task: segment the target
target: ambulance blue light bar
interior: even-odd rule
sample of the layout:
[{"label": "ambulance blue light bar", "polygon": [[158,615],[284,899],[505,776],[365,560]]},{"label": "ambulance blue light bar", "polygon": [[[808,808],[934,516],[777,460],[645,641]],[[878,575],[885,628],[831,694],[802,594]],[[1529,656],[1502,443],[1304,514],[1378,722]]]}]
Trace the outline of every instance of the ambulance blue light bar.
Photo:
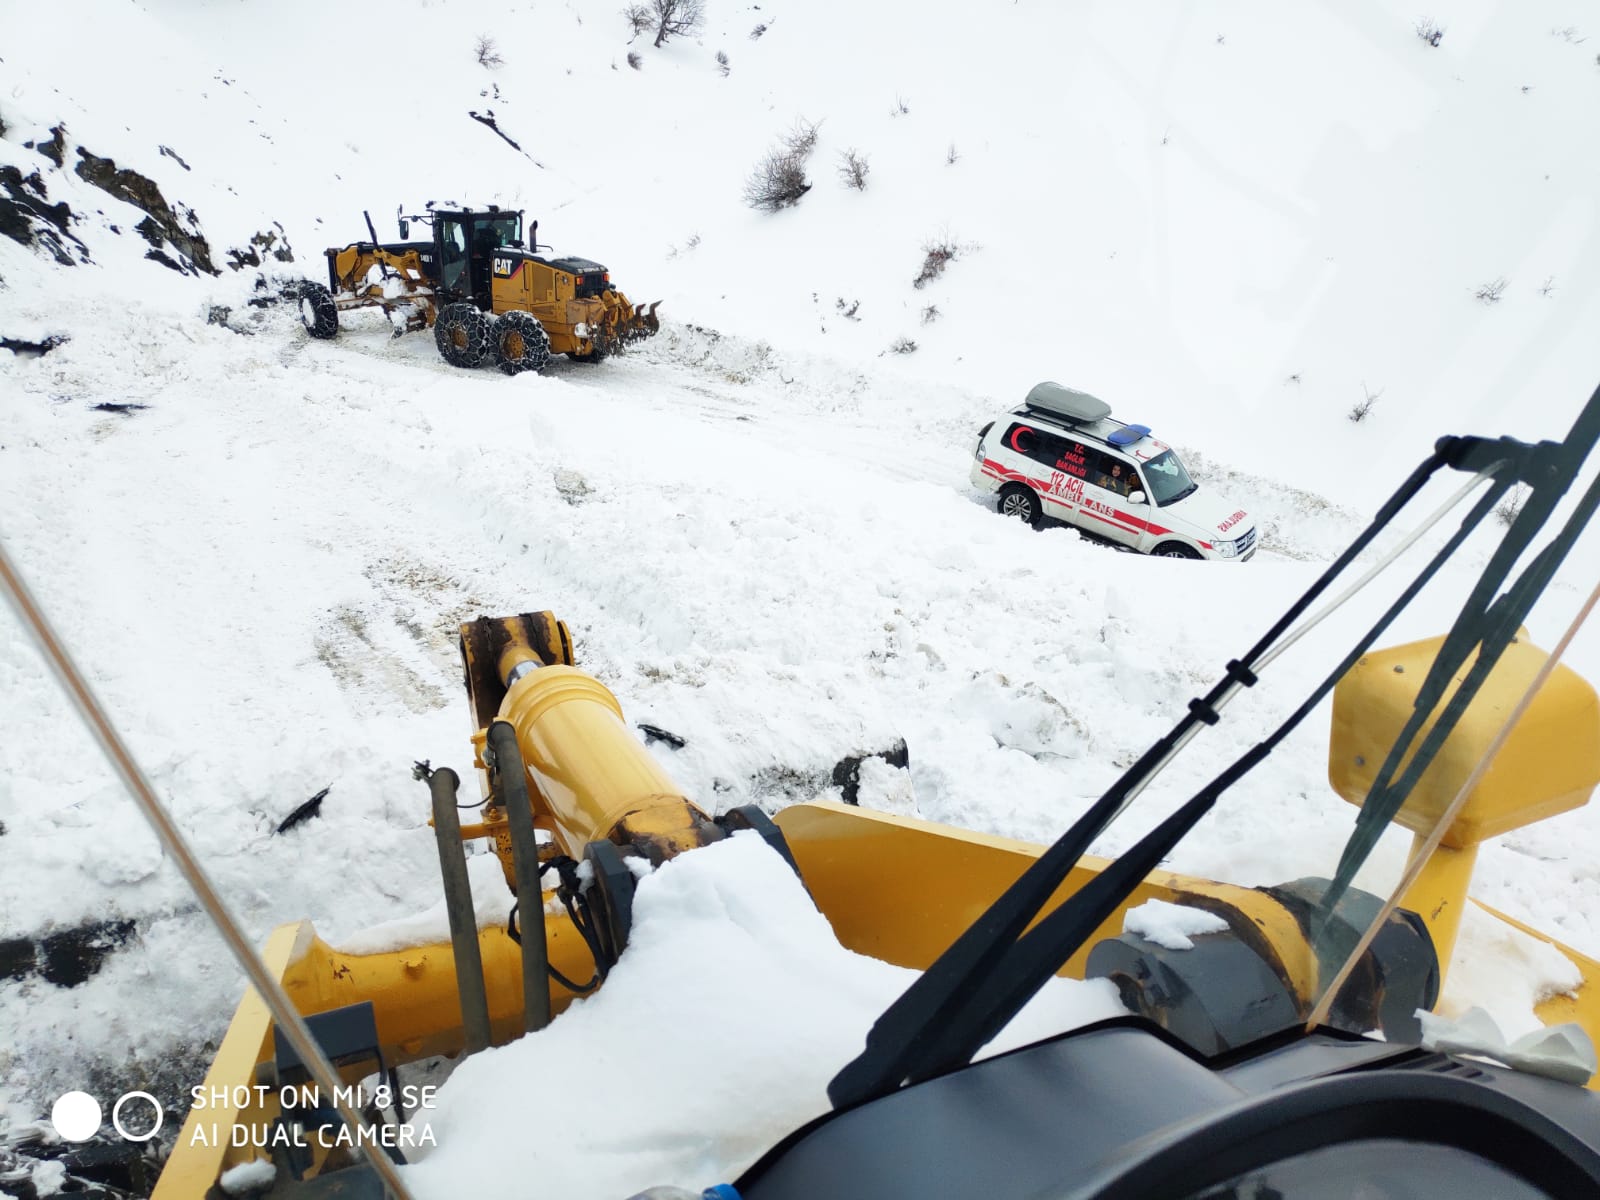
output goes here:
[{"label": "ambulance blue light bar", "polygon": [[1150,434],[1150,428],[1144,425],[1132,424],[1112,432],[1107,439],[1110,445],[1121,447],[1134,444]]}]

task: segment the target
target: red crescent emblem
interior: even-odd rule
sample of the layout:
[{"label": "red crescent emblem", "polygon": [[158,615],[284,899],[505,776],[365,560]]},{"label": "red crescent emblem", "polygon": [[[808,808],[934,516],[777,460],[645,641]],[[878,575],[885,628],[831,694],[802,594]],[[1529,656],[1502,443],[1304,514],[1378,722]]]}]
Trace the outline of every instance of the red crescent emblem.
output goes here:
[{"label": "red crescent emblem", "polygon": [[1013,432],[1009,440],[1012,448],[1021,453],[1026,453],[1026,448],[1019,443],[1022,435],[1034,433],[1030,427],[1022,426],[1018,426]]}]

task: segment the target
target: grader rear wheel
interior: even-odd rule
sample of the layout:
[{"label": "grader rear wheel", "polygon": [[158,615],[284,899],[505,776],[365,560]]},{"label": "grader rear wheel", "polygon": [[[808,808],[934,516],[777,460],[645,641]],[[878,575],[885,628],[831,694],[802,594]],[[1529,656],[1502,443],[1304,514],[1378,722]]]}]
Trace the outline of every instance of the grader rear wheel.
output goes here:
[{"label": "grader rear wheel", "polygon": [[470,303],[457,303],[446,306],[439,314],[435,326],[436,345],[446,361],[457,367],[472,368],[479,366],[490,352],[493,330],[489,317]]}]

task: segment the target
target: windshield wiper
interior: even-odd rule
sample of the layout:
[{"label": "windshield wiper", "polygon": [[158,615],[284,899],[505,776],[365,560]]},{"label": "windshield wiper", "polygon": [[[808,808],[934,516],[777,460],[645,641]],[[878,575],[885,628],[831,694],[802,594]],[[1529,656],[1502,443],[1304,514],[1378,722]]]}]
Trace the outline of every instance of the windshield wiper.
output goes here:
[{"label": "windshield wiper", "polygon": [[1198,489],[1198,485],[1191,481],[1188,486],[1175,494],[1163,499],[1157,499],[1157,505],[1163,507],[1182,500],[1192,494]]},{"label": "windshield wiper", "polygon": [[[1121,903],[1230,785],[1260,762],[1305,717],[1413,599],[1517,481],[1531,485],[1541,497],[1522,536],[1515,521],[1505,541],[1516,531],[1523,546],[1569,485],[1600,430],[1600,393],[1597,389],[1565,444],[1528,445],[1511,439],[1445,437],[1379,511],[1371,523],[1242,660],[1230,661],[1225,677],[1150,749],[881,1015],[869,1033],[865,1050],[832,1080],[827,1091],[836,1109],[856,1104],[967,1063]],[[1201,724],[1217,723],[1216,707],[1256,679],[1254,672],[1274,643],[1436,473],[1443,466],[1488,478],[1491,484],[1458,529],[1340,664],[1266,740],[1257,744],[1122,857],[1023,935],[1091,843]],[[1521,551],[1503,544],[1472,596],[1482,593],[1503,558],[1508,569]],[[1553,546],[1540,556],[1540,590],[1570,541],[1557,552]],[[1363,811],[1356,834],[1383,825]],[[1520,593],[1529,606],[1537,590]],[[1600,504],[1600,482],[1590,491]],[[1586,520],[1592,505],[1573,520]]]},{"label": "windshield wiper", "polygon": [[[1377,772],[1320,909],[1323,921],[1346,891],[1377,840],[1442,747],[1600,504],[1600,475],[1593,479],[1565,524],[1500,595],[1495,594],[1574,481],[1584,461],[1600,437],[1600,391],[1596,390],[1562,442],[1543,442],[1533,447],[1515,477],[1530,489],[1441,646],[1413,702],[1413,711]],[[1458,672],[1474,654],[1475,659],[1434,724],[1428,727]],[[1429,728],[1419,747],[1414,746],[1425,726]]]},{"label": "windshield wiper", "polygon": [[988,981],[1022,933],[1037,916],[1092,842],[1203,724],[1216,724],[1218,708],[1242,688],[1256,683],[1255,670],[1274,645],[1439,470],[1446,466],[1450,439],[1445,439],[1380,509],[1369,525],[1241,659],[1230,662],[1224,675],[1203,698],[1192,700],[1185,715],[1135,762],[1078,821],[1023,872],[875,1022],[862,1053],[832,1079],[827,1092],[836,1109],[860,1103],[894,1089],[920,1070],[930,1051]]}]

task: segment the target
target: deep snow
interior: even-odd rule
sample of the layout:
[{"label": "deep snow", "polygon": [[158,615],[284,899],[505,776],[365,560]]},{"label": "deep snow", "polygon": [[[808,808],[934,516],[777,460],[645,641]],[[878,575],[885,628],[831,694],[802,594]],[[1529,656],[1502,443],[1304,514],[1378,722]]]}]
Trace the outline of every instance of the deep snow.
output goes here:
[{"label": "deep snow", "polygon": [[[71,339],[41,359],[0,352],[0,532],[253,934],[304,916],[335,941],[436,905],[435,865],[412,760],[470,764],[453,629],[468,617],[550,607],[574,627],[580,661],[615,691],[630,716],[680,733],[685,749],[654,748],[692,797],[717,808],[824,796],[834,761],[906,738],[911,770],[865,769],[862,803],[1013,836],[1049,841],[1316,575],[1441,432],[1559,436],[1600,375],[1591,332],[1600,322],[1600,75],[1579,3],[1435,5],[1446,38],[1429,48],[1399,5],[1004,6],[712,4],[705,34],[654,50],[608,6],[491,3],[271,6],[84,0],[67,38],[53,12],[0,2],[0,162],[40,176],[76,213],[95,264],[63,268],[0,237],[0,337]],[[126,915],[139,936],[79,988],[0,980],[0,1131],[38,1116],[68,1086],[175,1091],[193,1084],[238,995],[239,980],[9,616],[0,619],[0,939]],[[430,199],[523,205],[558,249],[600,259],[635,300],[665,298],[663,335],[598,369],[560,361],[542,378],[454,372],[423,335],[391,340],[379,314],[355,314],[334,343],[309,342],[288,311],[247,307],[255,272],[189,279],[145,258],[136,212],[23,146],[65,121],[69,142],[137,169],[194,212],[217,252],[279,222],[297,258],[271,272],[321,277],[321,252]],[[1238,499],[1262,526],[1262,552],[1248,565],[1153,562],[999,520],[966,484],[975,429],[1044,377],[1092,390],[1178,447],[1202,483]],[[1354,814],[1327,790],[1325,711],[1239,787],[1174,855],[1172,868],[1249,884],[1328,872]],[[1501,838],[1481,854],[1474,894],[1597,956],[1599,815],[1583,810]],[[1180,761],[1097,847],[1114,853],[1224,764],[1323,673],[1359,626],[1342,618],[1317,631]],[[1510,1030],[1563,967],[1534,955],[1508,973],[1505,948],[1467,924],[1457,974]],[[796,209],[765,216],[738,199],[748,169],[799,116],[820,123],[810,192]],[[1490,525],[1388,640],[1438,633],[1499,525]],[[1588,590],[1600,552],[1591,530],[1530,626],[1548,646]],[[331,783],[321,817],[279,838],[270,831],[297,803]],[[839,186],[834,157],[851,146],[871,157],[866,191]],[[961,251],[938,281],[910,286],[932,238]],[[1364,882],[1397,872],[1408,839],[1391,834]],[[1568,661],[1600,680],[1600,635],[1589,629]],[[470,53],[487,30],[507,61],[489,72]],[[466,116],[491,108],[524,155]],[[741,1155],[774,1133],[765,1125],[727,1134]],[[1472,293],[1500,275],[1511,281],[1495,305]],[[1380,396],[1365,421],[1347,419],[1366,389]]]}]

